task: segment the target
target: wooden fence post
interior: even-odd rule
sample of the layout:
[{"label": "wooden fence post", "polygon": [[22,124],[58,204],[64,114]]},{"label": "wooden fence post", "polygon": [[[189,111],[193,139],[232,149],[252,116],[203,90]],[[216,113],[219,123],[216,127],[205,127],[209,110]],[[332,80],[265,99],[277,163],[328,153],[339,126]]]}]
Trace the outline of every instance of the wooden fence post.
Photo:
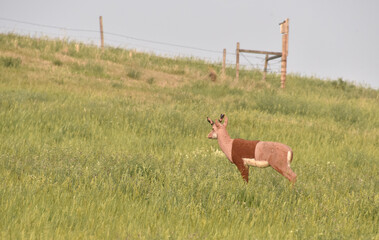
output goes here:
[{"label": "wooden fence post", "polygon": [[104,41],[103,26],[103,20],[101,15],[99,18],[100,24],[100,28],[101,42],[101,48],[104,49]]},{"label": "wooden fence post", "polygon": [[288,18],[281,24],[282,42],[282,51],[281,70],[281,88],[285,88],[286,75],[287,65],[288,46],[288,42],[289,26],[289,20]]},{"label": "wooden fence post", "polygon": [[225,73],[226,63],[226,49],[223,49],[223,55],[222,70],[222,77],[225,77]]},{"label": "wooden fence post", "polygon": [[265,59],[264,71],[263,75],[263,79],[265,82],[266,78],[267,71],[268,59],[268,54],[266,54]]},{"label": "wooden fence post", "polygon": [[240,44],[241,43],[237,42],[236,55],[236,79],[238,83],[239,77],[239,56],[240,48]]}]

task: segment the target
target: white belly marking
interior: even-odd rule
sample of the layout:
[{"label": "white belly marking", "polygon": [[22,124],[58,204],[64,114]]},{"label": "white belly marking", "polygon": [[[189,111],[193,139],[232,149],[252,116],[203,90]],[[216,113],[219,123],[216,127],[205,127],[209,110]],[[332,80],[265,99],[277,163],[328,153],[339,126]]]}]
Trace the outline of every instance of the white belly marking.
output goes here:
[{"label": "white belly marking", "polygon": [[242,159],[244,162],[244,164],[256,167],[263,168],[270,166],[268,165],[270,164],[266,161],[258,161],[253,158],[242,158]]}]

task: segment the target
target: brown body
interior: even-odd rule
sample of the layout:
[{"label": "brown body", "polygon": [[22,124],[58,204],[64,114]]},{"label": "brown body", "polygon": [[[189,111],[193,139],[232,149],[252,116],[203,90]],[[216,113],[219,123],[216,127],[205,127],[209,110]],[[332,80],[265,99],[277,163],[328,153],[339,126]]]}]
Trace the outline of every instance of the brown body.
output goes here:
[{"label": "brown body", "polygon": [[248,182],[249,169],[248,166],[243,159],[244,158],[255,159],[255,157],[256,147],[259,142],[260,141],[251,141],[240,139],[234,139],[232,145],[232,162],[236,165],[242,176],[245,181]]},{"label": "brown body", "polygon": [[273,168],[293,183],[296,181],[296,175],[289,166],[292,161],[293,155],[292,149],[288,146],[284,144],[276,142],[268,142],[255,140],[255,141],[240,139],[231,139],[226,130],[228,120],[226,117],[223,125],[221,124],[222,118],[218,122],[214,122],[208,118],[208,120],[212,125],[212,131],[209,133],[208,138],[213,139],[217,139],[220,147],[230,162],[236,165],[242,176],[245,181],[248,182],[249,170],[249,166],[262,167],[270,166]]}]

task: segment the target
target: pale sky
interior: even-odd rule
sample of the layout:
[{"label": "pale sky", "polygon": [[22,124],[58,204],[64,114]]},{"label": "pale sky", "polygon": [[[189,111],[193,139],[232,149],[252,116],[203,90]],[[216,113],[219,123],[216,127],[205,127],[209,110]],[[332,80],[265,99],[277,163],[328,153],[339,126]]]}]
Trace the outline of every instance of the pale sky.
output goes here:
[{"label": "pale sky", "polygon": [[[227,62],[234,65],[236,43],[240,42],[242,49],[273,51],[281,52],[281,36],[278,24],[286,18],[290,18],[288,72],[305,76],[311,76],[332,80],[341,79],[379,89],[379,79],[376,72],[379,67],[379,0],[318,0],[267,0],[263,1],[243,0],[187,0],[183,1],[167,0],[118,1],[78,0],[0,0],[0,32],[12,32],[37,36],[44,35],[61,38],[84,41],[99,45],[99,15],[104,17],[105,44],[171,56],[192,56],[213,61],[221,61],[223,48],[228,49]],[[263,55],[244,54],[241,58],[242,63],[248,66],[255,65],[261,68]],[[280,71],[280,64],[274,60],[270,65],[271,71]],[[73,29],[95,31],[71,31]]]}]

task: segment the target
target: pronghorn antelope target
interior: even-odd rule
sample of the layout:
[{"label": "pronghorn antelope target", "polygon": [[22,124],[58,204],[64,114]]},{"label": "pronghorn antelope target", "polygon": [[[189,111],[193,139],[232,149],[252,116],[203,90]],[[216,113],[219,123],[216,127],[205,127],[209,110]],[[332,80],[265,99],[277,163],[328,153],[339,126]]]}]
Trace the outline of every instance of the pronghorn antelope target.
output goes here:
[{"label": "pronghorn antelope target", "polygon": [[228,118],[222,113],[219,120],[214,122],[207,116],[207,121],[212,125],[212,130],[208,135],[208,139],[217,139],[219,146],[230,162],[236,165],[242,176],[245,181],[248,182],[249,170],[249,166],[262,168],[270,166],[294,184],[296,181],[296,175],[290,167],[293,157],[293,152],[291,148],[283,143],[275,142],[271,142],[255,140],[233,139],[230,137],[226,129],[228,122]]}]

